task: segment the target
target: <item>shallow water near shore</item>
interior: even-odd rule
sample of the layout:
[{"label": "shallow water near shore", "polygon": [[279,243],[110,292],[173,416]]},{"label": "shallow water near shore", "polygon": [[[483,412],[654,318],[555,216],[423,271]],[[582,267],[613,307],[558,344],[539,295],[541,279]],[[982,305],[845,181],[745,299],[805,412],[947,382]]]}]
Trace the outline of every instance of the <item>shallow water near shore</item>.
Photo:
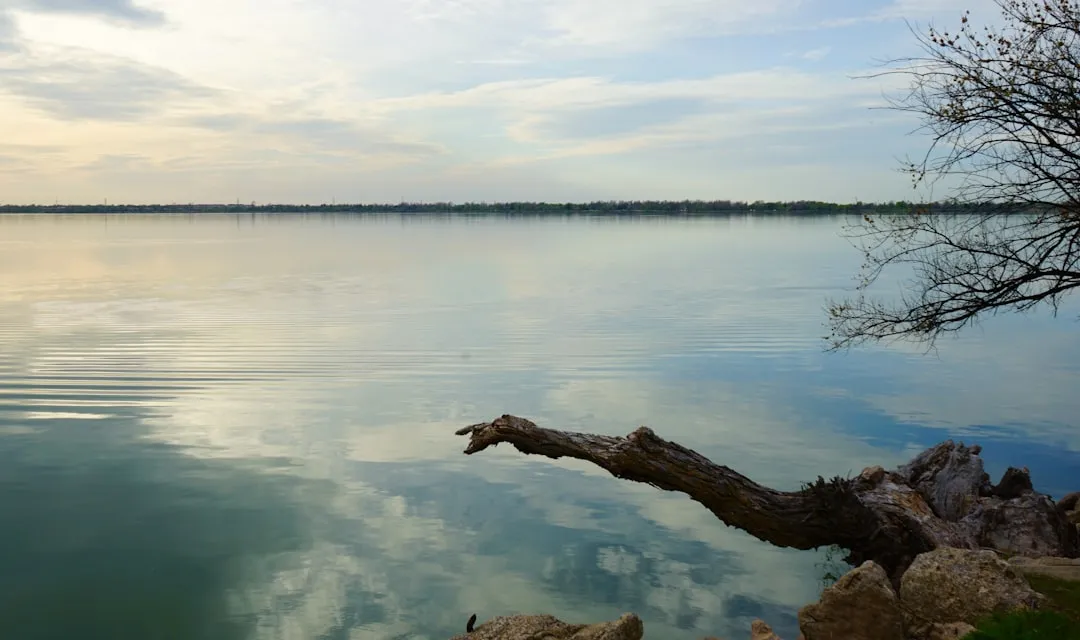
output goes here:
[{"label": "shallow water near shore", "polygon": [[219,639],[445,638],[462,631],[469,614],[549,613],[574,621],[610,619],[630,610],[644,618],[648,637],[690,640],[707,635],[746,637],[752,618],[763,617],[784,637],[795,637],[795,611],[819,593],[822,554],[778,549],[725,526],[690,499],[612,478],[582,463],[528,458],[504,447],[467,458],[455,429],[508,412],[546,426],[619,435],[643,424],[765,484],[791,489],[820,475],[851,474],[870,464],[892,465],[947,437],[982,444],[991,476],[1010,465],[1029,466],[1037,488],[1057,496],[1080,488],[1080,334],[1075,303],[1059,314],[998,317],[927,354],[902,346],[823,354],[823,304],[851,287],[861,257],[840,235],[844,218],[730,217],[699,219],[481,218],[208,215],[204,216],[0,216],[0,638]]}]

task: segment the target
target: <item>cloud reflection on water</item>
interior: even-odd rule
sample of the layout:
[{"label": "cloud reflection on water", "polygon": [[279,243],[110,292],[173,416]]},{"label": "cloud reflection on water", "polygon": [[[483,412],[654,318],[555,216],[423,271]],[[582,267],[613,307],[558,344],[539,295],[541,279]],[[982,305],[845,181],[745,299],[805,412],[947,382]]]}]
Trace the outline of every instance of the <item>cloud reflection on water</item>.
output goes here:
[{"label": "cloud reflection on water", "polygon": [[[790,635],[794,609],[816,595],[817,555],[773,548],[725,526],[685,497],[616,480],[581,462],[532,460],[502,449],[466,459],[455,428],[509,411],[557,427],[622,435],[642,423],[766,484],[789,488],[818,475],[853,472],[868,464],[896,464],[930,438],[968,432],[984,416],[1010,428],[999,437],[1068,437],[1067,419],[1077,408],[1062,388],[1080,344],[1064,332],[1049,334],[1049,343],[982,337],[943,353],[943,364],[880,351],[833,357],[820,353],[820,305],[825,294],[848,284],[851,262],[832,220],[613,224],[550,222],[409,223],[342,219],[209,217],[194,219],[2,220],[5,288],[0,317],[8,348],[0,365],[0,454],[20,526],[2,535],[7,553],[35,559],[36,591],[28,585],[30,563],[3,583],[5,593],[54,608],[96,589],[105,612],[127,597],[146,608],[129,629],[82,611],[83,623],[121,638],[170,606],[185,637],[334,638],[439,638],[459,631],[467,616],[541,610],[574,619],[609,618],[631,609],[643,615],[651,634],[671,638],[744,634],[750,618],[762,616]],[[86,559],[112,578],[71,580]],[[1064,457],[1042,456],[1057,480],[1074,464]],[[29,547],[32,538],[66,532],[67,540]],[[1001,378],[983,364],[991,350]],[[0,616],[10,631],[21,619]]]}]

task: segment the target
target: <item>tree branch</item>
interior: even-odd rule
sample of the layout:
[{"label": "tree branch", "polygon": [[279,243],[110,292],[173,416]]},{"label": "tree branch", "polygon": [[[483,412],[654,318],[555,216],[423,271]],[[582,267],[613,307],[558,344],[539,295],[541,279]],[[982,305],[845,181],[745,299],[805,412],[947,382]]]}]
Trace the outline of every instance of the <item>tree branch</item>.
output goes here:
[{"label": "tree branch", "polygon": [[[715,464],[703,456],[676,443],[663,440],[647,427],[641,427],[624,437],[583,434],[540,428],[527,419],[505,414],[494,421],[470,426],[458,431],[458,435],[470,434],[471,438],[465,453],[470,455],[504,442],[511,444],[521,452],[554,458],[567,457],[588,461],[606,470],[616,477],[644,483],[664,490],[682,492],[706,507],[725,523],[778,546],[811,549],[836,542],[838,520],[858,503],[849,481],[823,482],[798,492],[780,492],[761,485],[725,466]],[[854,538],[870,534],[874,523],[846,516],[842,525]]]},{"label": "tree branch", "polygon": [[[465,453],[471,455],[507,442],[523,453],[557,458],[568,457],[593,463],[618,477],[685,494],[710,510],[723,522],[777,546],[806,550],[835,544],[849,550],[852,563],[875,559],[896,581],[917,554],[942,546],[974,548],[989,540],[1004,540],[998,546],[1013,553],[1075,554],[1078,550],[1076,535],[1048,499],[1033,492],[1004,500],[985,479],[978,450],[948,441],[924,453],[909,465],[889,474],[879,467],[867,470],[854,479],[817,480],[796,491],[779,491],[764,486],[681,445],[663,439],[644,426],[624,437],[584,434],[541,428],[524,418],[505,414],[494,421],[467,426],[456,433],[471,436]],[[1009,486],[1022,486],[1027,471],[1010,470]],[[995,535],[1008,526],[1022,527],[1021,534]],[[995,514],[1009,508],[1009,524],[1002,524]]]}]

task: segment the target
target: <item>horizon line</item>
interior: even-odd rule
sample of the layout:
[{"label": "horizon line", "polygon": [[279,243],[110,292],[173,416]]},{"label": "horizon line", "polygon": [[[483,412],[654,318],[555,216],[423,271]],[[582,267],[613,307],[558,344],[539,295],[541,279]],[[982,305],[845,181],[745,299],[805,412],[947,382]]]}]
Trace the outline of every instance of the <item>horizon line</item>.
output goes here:
[{"label": "horizon line", "polygon": [[23,209],[64,209],[81,208],[85,209],[190,208],[238,209],[245,210],[266,208],[327,209],[391,209],[403,207],[414,207],[459,209],[463,208],[528,207],[547,209],[558,207],[578,209],[589,207],[598,207],[603,210],[619,207],[624,209],[628,206],[646,207],[651,206],[675,207],[680,206],[701,206],[743,208],[779,206],[789,207],[796,206],[820,208],[889,207],[920,206],[990,206],[1002,203],[964,203],[952,201],[918,201],[896,200],[841,202],[814,200],[783,200],[675,199],[598,199],[587,201],[526,201],[522,200],[494,201],[481,200],[455,201],[408,201],[372,203],[355,202],[303,203],[254,201],[250,203],[224,202],[119,203],[106,201],[102,203],[0,203],[0,210]]}]

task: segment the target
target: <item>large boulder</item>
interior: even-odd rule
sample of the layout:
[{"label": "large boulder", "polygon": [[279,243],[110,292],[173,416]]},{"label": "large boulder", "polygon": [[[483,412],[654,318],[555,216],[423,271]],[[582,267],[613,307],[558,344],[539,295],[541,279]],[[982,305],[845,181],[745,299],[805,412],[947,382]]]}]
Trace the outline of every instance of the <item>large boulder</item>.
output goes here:
[{"label": "large boulder", "polygon": [[1068,522],[1067,517],[1048,496],[1032,492],[1028,492],[1006,500],[995,496],[981,499],[968,514],[960,520],[960,525],[975,533],[976,542],[983,547],[1030,557],[1051,556],[1070,556],[1078,543],[1076,527]]},{"label": "large boulder", "polygon": [[1074,492],[1064,497],[1057,504],[1058,509],[1063,513],[1067,521],[1076,526],[1078,533],[1080,533],[1080,492]]},{"label": "large boulder", "polygon": [[941,548],[918,556],[902,577],[899,596],[909,634],[915,637],[927,637],[932,625],[955,623],[977,624],[981,619],[993,613],[1038,607],[1041,597],[1031,589],[1027,582],[993,551]]},{"label": "large boulder", "polygon": [[593,624],[569,624],[549,615],[519,615],[495,618],[478,626],[471,632],[454,636],[453,640],[533,640],[540,638],[547,640],[641,640],[644,634],[643,622],[636,615],[627,613],[621,616],[618,620]]},{"label": "large boulder", "polygon": [[782,640],[773,631],[769,625],[762,620],[758,619],[753,621],[751,627],[751,640]]},{"label": "large boulder", "polygon": [[1080,492],[1074,492],[1064,496],[1059,502],[1058,500],[1057,505],[1062,511],[1069,512],[1077,511],[1080,507]]},{"label": "large boulder", "polygon": [[897,597],[884,570],[878,564],[868,561],[848,573],[823,592],[819,602],[805,606],[798,613],[799,627],[806,640],[903,640],[902,616]]},{"label": "large boulder", "polygon": [[898,473],[907,484],[919,492],[940,518],[949,521],[957,521],[966,516],[981,496],[988,495],[992,489],[989,478],[984,469],[979,446],[968,447],[949,440],[923,452],[898,469]]},{"label": "large boulder", "polygon": [[[951,546],[966,546],[988,548],[1024,556],[1071,556],[1080,551],[1080,539],[1077,525],[1068,523],[1070,498],[1075,504],[1077,497],[1067,496],[1056,504],[1049,497],[1034,491],[1028,469],[1009,467],[997,485],[992,485],[985,471],[978,446],[969,447],[950,440],[924,451],[890,476],[916,490],[940,519],[957,524],[958,534],[956,542],[944,542]],[[962,544],[966,538],[974,544]]]}]

